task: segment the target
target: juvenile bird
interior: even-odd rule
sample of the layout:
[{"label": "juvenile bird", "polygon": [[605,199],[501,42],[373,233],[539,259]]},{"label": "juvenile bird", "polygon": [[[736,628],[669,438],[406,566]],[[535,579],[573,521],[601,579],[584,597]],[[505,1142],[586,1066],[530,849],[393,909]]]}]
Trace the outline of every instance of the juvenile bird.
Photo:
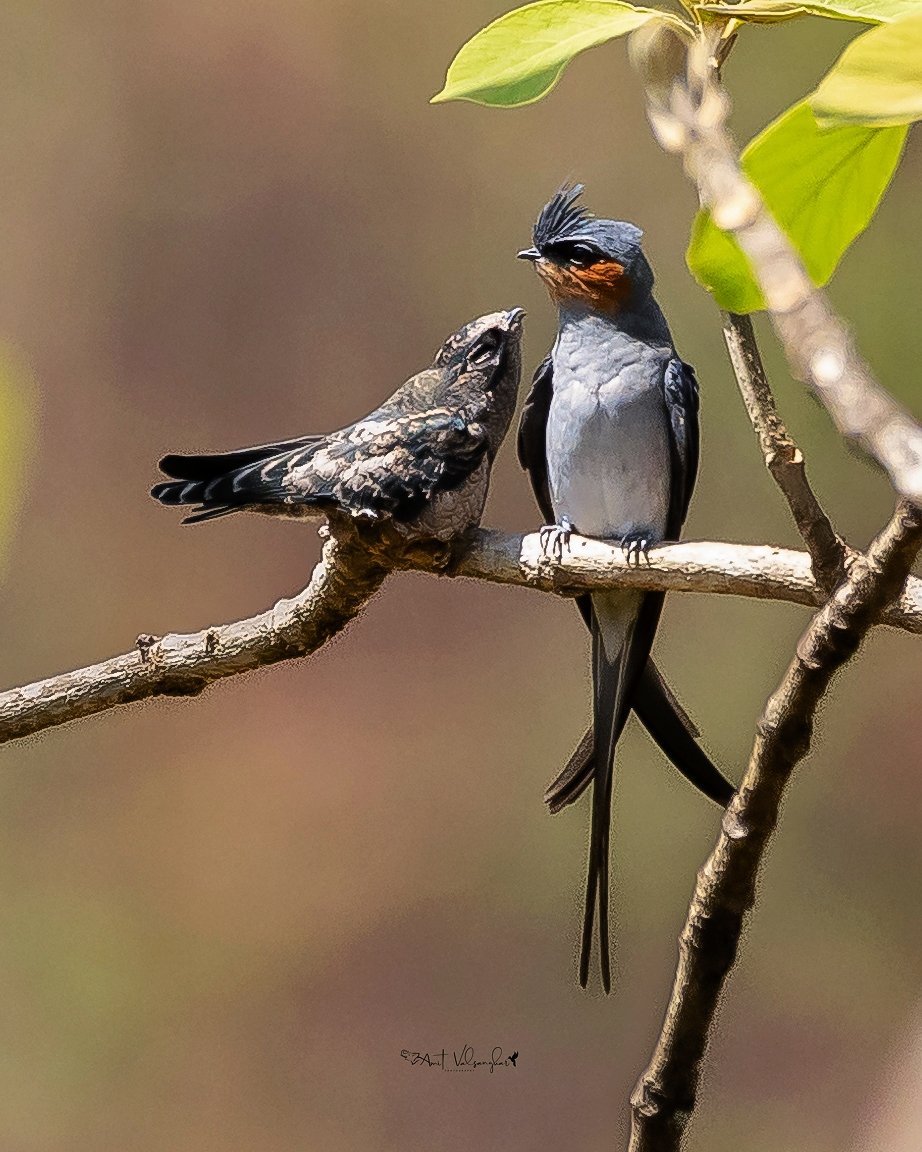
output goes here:
[{"label": "juvenile bird", "polygon": [[[543,209],[533,231],[534,246],[518,254],[533,263],[559,312],[558,334],[553,348],[538,368],[524,407],[518,435],[518,450],[546,523],[542,536],[546,549],[560,557],[574,531],[587,536],[620,540],[626,556],[638,563],[653,542],[678,539],[688,509],[698,465],[698,386],[693,370],[679,358],[662,312],[653,297],[653,272],[641,248],[641,231],[630,223],[595,218],[578,203],[583,186],[563,187]],[[625,589],[580,596],[577,603],[592,637],[593,725],[545,797],[553,812],[573,802],[593,783],[591,830],[579,974],[581,985],[587,985],[596,903],[601,977],[605,992],[610,990],[609,923],[609,837],[615,748],[632,707],[677,768],[708,797],[725,806],[735,790],[696,743],[697,731],[649,657],[665,595]]]},{"label": "juvenile bird", "polygon": [[522,308],[481,316],[446,338],[431,366],[406,381],[387,401],[363,419],[327,436],[310,436],[214,455],[167,455],[160,462],[160,469],[173,480],[155,485],[151,496],[167,505],[198,505],[198,510],[184,521],[192,523],[243,510],[293,517],[327,516],[333,524],[344,520],[364,538],[404,545],[422,541],[448,542],[478,525],[486,499],[490,468],[511,421],[520,380]]}]

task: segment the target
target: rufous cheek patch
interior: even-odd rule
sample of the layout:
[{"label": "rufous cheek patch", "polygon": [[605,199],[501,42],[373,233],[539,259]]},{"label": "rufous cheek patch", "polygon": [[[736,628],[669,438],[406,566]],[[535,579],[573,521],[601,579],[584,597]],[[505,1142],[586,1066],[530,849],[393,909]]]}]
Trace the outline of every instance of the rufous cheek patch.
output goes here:
[{"label": "rufous cheek patch", "polygon": [[617,312],[630,291],[630,282],[622,265],[615,261],[600,261],[583,268],[567,267],[548,261],[542,261],[537,266],[537,270],[547,286],[550,294],[557,303],[582,302],[600,311]]}]

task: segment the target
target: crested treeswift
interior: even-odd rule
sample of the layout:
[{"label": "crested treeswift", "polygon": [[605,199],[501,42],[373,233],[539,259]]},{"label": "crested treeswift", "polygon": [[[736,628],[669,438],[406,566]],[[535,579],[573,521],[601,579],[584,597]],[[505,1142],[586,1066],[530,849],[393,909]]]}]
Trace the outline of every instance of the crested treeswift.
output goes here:
[{"label": "crested treeswift", "polygon": [[479,524],[487,493],[490,469],[514,413],[520,376],[523,309],[516,308],[474,319],[446,339],[429,367],[408,379],[381,406],[360,421],[327,435],[306,436],[220,454],[164,456],[159,467],[171,480],[155,485],[151,494],[163,504],[198,506],[185,522],[192,523],[246,510],[290,517],[326,516],[333,524],[346,522],[362,537],[377,537],[383,531],[399,542],[451,542]]},{"label": "crested treeswift", "polygon": [[[561,555],[572,533],[620,541],[627,557],[639,563],[652,543],[678,539],[687,513],[698,467],[698,385],[693,370],[678,357],[665,319],[652,294],[653,272],[641,248],[641,231],[630,223],[593,217],[579,202],[582,185],[562,188],[542,210],[533,232],[534,246],[518,254],[533,263],[558,310],[558,332],[553,348],[538,368],[523,410],[518,439],[520,461],[527,470],[546,525],[541,534],[549,551]],[[580,596],[577,604],[591,632],[593,697],[592,728],[545,795],[553,812],[576,800],[592,782],[591,830],[579,973],[581,985],[587,984],[596,906],[602,985],[610,990],[609,923],[609,840],[615,749],[632,708],[679,770],[706,795],[725,806],[734,790],[696,742],[698,732],[649,657],[664,598],[663,593],[621,589]]]}]

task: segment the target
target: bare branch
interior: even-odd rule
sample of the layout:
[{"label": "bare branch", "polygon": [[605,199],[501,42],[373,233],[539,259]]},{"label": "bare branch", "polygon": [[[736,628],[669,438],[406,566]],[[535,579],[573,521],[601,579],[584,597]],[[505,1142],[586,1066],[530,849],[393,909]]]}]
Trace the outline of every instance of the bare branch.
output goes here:
[{"label": "bare branch", "polygon": [[349,622],[381,585],[388,571],[370,554],[354,546],[330,539],[307,587],[293,599],[279,601],[272,609],[246,620],[214,626],[190,635],[140,636],[133,651],[104,662],[0,694],[0,744],[124,704],[156,696],[193,696],[215,680],[315,651]]},{"label": "bare branch", "polygon": [[[686,170],[718,227],[732,234],[750,262],[794,375],[811,386],[841,432],[887,471],[897,493],[922,507],[922,429],[907,411],[882,389],[854,346],[850,332],[832,310],[824,294],[814,288],[796,252],[763,203],[760,195],[741,170],[737,151],[724,127],[730,101],[716,79],[717,46],[703,37],[691,48],[668,25],[640,30],[632,55],[647,82],[650,120],[664,149],[681,154]],[[664,74],[664,61],[669,63],[669,75]]]},{"label": "bare branch", "polygon": [[[854,349],[848,330],[810,282],[796,254],[740,168],[738,154],[724,128],[729,102],[719,83],[720,42],[702,36],[692,48],[663,28],[640,41],[632,53],[646,79],[652,125],[665,149],[682,154],[686,170],[717,226],[734,235],[752,266],[794,374],[811,385],[841,431],[887,470],[898,493],[906,498],[865,555],[847,555],[847,576],[811,622],[779,687],[765,706],[743,782],[725,814],[718,843],[699,875],[679,945],[679,960],[662,1030],[651,1061],[633,1093],[630,1152],[677,1152],[696,1102],[701,1065],[719,999],[736,955],[745,918],[753,906],[760,865],[778,819],[782,795],[794,768],[809,750],[816,710],[836,671],[854,655],[870,627],[887,614],[887,605],[898,596],[922,542],[922,428],[881,388]],[[811,492],[803,512],[816,532]]]},{"label": "bare branch", "polygon": [[794,520],[811,556],[814,574],[824,591],[831,592],[844,578],[846,549],[809,484],[801,451],[790,435],[778,412],[766,375],[750,316],[724,312],[723,331],[731,362],[750,420],[757,435],[767,468],[788,502]]},{"label": "bare branch", "polygon": [[[371,557],[358,548],[330,540],[306,590],[253,618],[208,628],[194,634],[139,637],[134,650],[101,663],[0,693],[0,744],[125,704],[155,696],[192,696],[219,679],[311,653],[348,622],[382,583],[388,569],[383,556]],[[824,597],[812,574],[810,559],[805,553],[767,546],[688,542],[651,548],[648,564],[638,567],[627,562],[619,545],[574,536],[560,565],[545,558],[537,534],[519,535],[481,529],[449,574],[572,596],[580,591],[625,586],[651,589],[732,595],[818,607]],[[886,624],[922,635],[922,581],[912,578],[898,601],[882,616]],[[401,559],[401,567],[432,570],[431,559],[422,554]]]},{"label": "bare branch", "polygon": [[[820,607],[827,598],[812,574],[810,558],[806,553],[772,546],[690,541],[654,546],[648,553],[649,562],[638,567],[626,560],[619,544],[572,536],[570,553],[565,553],[559,564],[544,557],[537,533],[523,536],[482,529],[451,574],[568,595],[617,587],[727,595],[794,603],[810,607]],[[922,633],[922,580],[910,577],[902,594],[883,614],[880,622],[913,633]],[[0,738],[2,734],[2,699],[0,695]]]},{"label": "bare branch", "polygon": [[735,959],[744,921],[754,902],[757,877],[766,849],[777,822],[782,795],[795,766],[809,751],[816,709],[836,671],[854,655],[867,632],[898,592],[922,543],[922,513],[903,503],[867,553],[852,560],[846,581],[814,617],[780,685],[766,705],[744,778],[724,817],[718,844],[701,870],[679,943],[679,961],[663,1028],[652,1059],[632,1097],[632,1133],[628,1152],[678,1152],[686,1124],[695,1106],[700,1066],[723,985]]}]

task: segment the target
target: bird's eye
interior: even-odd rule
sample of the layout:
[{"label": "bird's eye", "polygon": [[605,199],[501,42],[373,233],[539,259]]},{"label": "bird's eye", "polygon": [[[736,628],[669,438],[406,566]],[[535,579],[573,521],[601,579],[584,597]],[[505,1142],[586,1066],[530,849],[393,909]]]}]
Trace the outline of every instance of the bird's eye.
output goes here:
[{"label": "bird's eye", "polygon": [[478,339],[470,350],[467,358],[469,363],[476,365],[484,364],[494,357],[500,345],[500,335],[494,330],[489,330]]},{"label": "bird's eye", "polygon": [[599,259],[600,253],[591,245],[584,243],[574,243],[568,247],[567,254],[569,263],[578,267],[586,267],[591,265]]}]

